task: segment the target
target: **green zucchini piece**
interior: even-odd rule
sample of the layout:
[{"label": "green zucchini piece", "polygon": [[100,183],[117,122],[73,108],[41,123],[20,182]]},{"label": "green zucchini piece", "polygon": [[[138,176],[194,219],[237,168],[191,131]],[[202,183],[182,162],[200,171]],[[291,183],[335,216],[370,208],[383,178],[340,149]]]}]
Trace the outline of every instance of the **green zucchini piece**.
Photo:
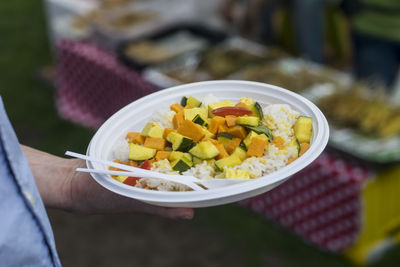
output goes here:
[{"label": "green zucchini piece", "polygon": [[263,119],[263,111],[261,105],[257,102],[256,102],[250,106],[250,110],[252,111],[255,116],[259,117],[260,121]]},{"label": "green zucchini piece", "polygon": [[183,159],[178,159],[172,162],[171,165],[172,169],[176,171],[183,172],[191,168],[191,163],[190,163],[182,158]]},{"label": "green zucchini piece", "polygon": [[192,161],[192,155],[188,153],[184,152],[176,151],[172,151],[168,159],[171,162],[176,160],[179,159],[183,158],[187,160],[188,161]]},{"label": "green zucchini piece", "polygon": [[244,125],[244,127],[255,132],[259,134],[264,134],[270,139],[267,141],[271,142],[273,140],[273,136],[270,130],[267,126],[261,125],[256,126]]},{"label": "green zucchini piece", "polygon": [[148,122],[142,130],[141,133],[141,135],[146,136],[157,138],[162,138],[164,130],[159,124],[151,122]]},{"label": "green zucchini piece", "polygon": [[202,118],[198,113],[193,119],[192,121],[197,124],[201,126],[203,126],[207,127],[208,125],[207,121]]},{"label": "green zucchini piece", "polygon": [[217,136],[217,141],[221,144],[226,148],[230,143],[234,136],[232,134],[225,132],[221,133],[218,133]]},{"label": "green zucchini piece", "polygon": [[237,146],[231,155],[235,155],[239,157],[240,159],[240,160],[244,161],[247,157],[246,149],[240,146],[238,146],[238,148]]},{"label": "green zucchini piece", "polygon": [[190,96],[190,97],[187,98],[187,103],[190,107],[194,108],[196,107],[200,107],[201,105],[201,101],[200,101],[195,98]]},{"label": "green zucchini piece", "polygon": [[157,151],[156,149],[149,148],[139,145],[131,143],[129,143],[129,154],[128,158],[129,160],[140,161],[153,158],[155,155]]},{"label": "green zucchini piece", "polygon": [[236,123],[243,126],[258,126],[260,119],[259,117],[251,116],[239,116],[241,117],[237,117]]},{"label": "green zucchini piece", "polygon": [[204,160],[205,159],[211,159],[219,155],[220,152],[219,151],[210,141],[202,141],[189,150],[189,153],[196,157]]},{"label": "green zucchini piece", "polygon": [[188,101],[187,97],[183,96],[185,97],[182,97],[180,104],[181,106],[185,107],[187,104],[187,99]]},{"label": "green zucchini piece", "polygon": [[196,157],[193,157],[193,163],[194,165],[201,164],[202,164],[204,160],[201,159]]},{"label": "green zucchini piece", "polygon": [[191,149],[191,148],[193,145],[193,140],[180,134],[175,132],[172,132],[168,134],[167,139],[172,145],[172,149],[175,151],[179,151],[186,152]]},{"label": "green zucchini piece", "polygon": [[215,162],[216,167],[221,171],[225,170],[224,169],[224,167],[232,167],[238,165],[242,163],[242,161],[239,157],[238,155],[230,155],[229,157],[223,158]]},{"label": "green zucchini piece", "polygon": [[193,121],[193,119],[197,116],[195,115],[200,115],[200,116],[205,122],[208,117],[208,113],[206,108],[201,108],[198,107],[194,108],[184,109],[184,116],[185,120],[189,120]]},{"label": "green zucchini piece", "polygon": [[306,142],[310,142],[310,141],[312,134],[312,122],[313,122],[311,117],[300,116],[296,121],[293,127],[295,136],[300,143]]}]

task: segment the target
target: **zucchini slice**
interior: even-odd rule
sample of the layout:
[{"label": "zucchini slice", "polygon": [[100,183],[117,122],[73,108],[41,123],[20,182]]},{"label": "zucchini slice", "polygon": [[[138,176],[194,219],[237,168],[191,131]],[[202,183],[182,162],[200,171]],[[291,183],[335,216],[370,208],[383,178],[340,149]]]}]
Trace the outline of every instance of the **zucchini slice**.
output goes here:
[{"label": "zucchini slice", "polygon": [[204,119],[198,114],[193,118],[193,120],[192,121],[197,124],[201,126],[207,127],[208,125],[207,121]]},{"label": "zucchini slice", "polygon": [[248,128],[248,129],[253,131],[257,133],[258,134],[264,134],[269,138],[269,142],[271,142],[273,140],[273,136],[270,130],[267,126],[261,125],[256,126],[244,125],[244,127]]},{"label": "zucchini slice", "polygon": [[200,101],[193,97],[189,96],[187,99],[187,103],[190,107],[194,108],[196,107],[200,107],[201,105],[201,101]]},{"label": "zucchini slice", "polygon": [[187,99],[188,101],[187,97],[183,96],[180,103],[181,105],[181,106],[185,107],[187,104]]},{"label": "zucchini slice", "polygon": [[167,139],[172,145],[172,149],[175,151],[179,151],[186,152],[193,146],[193,140],[180,134],[175,132],[172,132],[168,134]]},{"label": "zucchini slice", "polygon": [[242,163],[242,160],[238,157],[240,156],[234,155],[230,155],[229,157],[223,158],[215,162],[216,167],[221,171],[225,170],[224,169],[224,167],[232,167],[238,165]]},{"label": "zucchini slice", "polygon": [[205,159],[211,159],[219,155],[220,152],[219,151],[210,141],[202,141],[189,150],[189,153],[196,157],[204,160]]},{"label": "zucchini slice", "polygon": [[312,122],[313,124],[312,118],[303,116],[300,116],[296,121],[293,127],[294,131],[294,133],[299,143],[301,143],[305,142],[309,143],[312,135]]},{"label": "zucchini slice", "polygon": [[189,162],[183,158],[179,159],[178,159],[172,162],[171,165],[172,169],[176,171],[183,172],[191,168],[192,164],[193,163]]},{"label": "zucchini slice", "polygon": [[157,151],[156,149],[149,148],[139,145],[133,143],[129,143],[129,157],[128,155],[129,160],[140,161],[153,158],[155,155]]},{"label": "zucchini slice", "polygon": [[240,146],[238,146],[238,148],[237,146],[231,155],[235,155],[239,157],[240,159],[240,160],[244,161],[247,157],[246,149]]},{"label": "zucchini slice", "polygon": [[225,132],[221,132],[223,133],[218,133],[217,136],[218,143],[222,144],[225,148],[226,148],[234,137],[232,134]]},{"label": "zucchini slice", "polygon": [[241,117],[237,117],[236,123],[240,125],[247,126],[258,126],[260,119],[259,117],[251,116],[239,116]]},{"label": "zucchini slice", "polygon": [[261,105],[257,102],[256,102],[250,106],[250,110],[252,111],[255,116],[259,117],[260,121],[263,119],[263,111]]},{"label": "zucchini slice", "polygon": [[248,146],[249,147],[251,143],[253,138],[256,137],[262,139],[266,141],[269,141],[269,138],[264,134],[257,134],[256,132],[252,131],[251,131],[243,141],[243,142],[248,150]]}]

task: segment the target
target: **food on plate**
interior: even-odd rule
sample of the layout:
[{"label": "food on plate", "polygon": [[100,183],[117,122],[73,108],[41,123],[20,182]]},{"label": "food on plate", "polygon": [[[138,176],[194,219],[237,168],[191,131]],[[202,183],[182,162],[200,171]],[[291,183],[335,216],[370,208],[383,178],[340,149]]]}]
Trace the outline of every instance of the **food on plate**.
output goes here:
[{"label": "food on plate", "polygon": [[[312,118],[304,116],[286,104],[274,104],[264,105],[250,98],[243,97],[239,101],[221,100],[212,95],[208,95],[201,101],[193,96],[183,97],[179,103],[173,103],[169,106],[169,110],[161,110],[150,118],[141,131],[134,131],[126,133],[126,138],[116,145],[114,154],[117,161],[132,166],[150,169],[161,173],[190,175],[207,180],[216,178],[235,179],[254,179],[275,171],[289,164],[307,151],[310,145],[313,132],[312,125]],[[173,182],[158,179],[144,178],[140,179],[121,176],[113,176],[113,178],[123,183],[146,189],[169,191],[184,191],[191,190],[187,186]]]},{"label": "food on plate", "polygon": [[339,127],[350,127],[364,134],[380,138],[391,137],[400,135],[400,107],[390,103],[389,98],[383,91],[376,90],[375,92],[369,91],[364,84],[357,84],[347,90],[341,90],[320,99],[317,104],[326,115],[332,123]]}]

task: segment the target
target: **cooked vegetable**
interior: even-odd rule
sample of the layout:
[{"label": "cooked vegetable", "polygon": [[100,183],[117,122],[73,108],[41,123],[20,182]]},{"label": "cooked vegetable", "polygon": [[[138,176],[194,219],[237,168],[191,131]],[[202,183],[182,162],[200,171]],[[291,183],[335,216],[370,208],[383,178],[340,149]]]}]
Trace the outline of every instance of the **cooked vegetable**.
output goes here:
[{"label": "cooked vegetable", "polygon": [[261,105],[257,102],[256,102],[250,106],[250,108],[252,112],[254,115],[255,116],[259,117],[260,121],[263,119],[263,111]]},{"label": "cooked vegetable", "polygon": [[169,128],[165,128],[163,134],[163,138],[166,139],[169,133],[173,132],[174,131],[176,130]]},{"label": "cooked vegetable", "polygon": [[129,143],[142,144],[144,143],[145,137],[143,136],[138,132],[129,132],[126,137],[126,139]]},{"label": "cooked vegetable", "polygon": [[[234,107],[234,104],[229,100],[223,100],[225,101],[215,102],[217,103],[212,103],[208,105],[209,116],[213,116],[212,111],[219,108],[226,107]],[[217,114],[216,116],[218,116]]]},{"label": "cooked vegetable", "polygon": [[141,133],[141,135],[146,136],[158,138],[162,138],[164,130],[159,124],[151,122],[150,122],[146,124]]},{"label": "cooked vegetable", "polygon": [[217,134],[218,130],[220,125],[224,125],[225,123],[225,119],[224,117],[216,116],[212,118],[210,123],[208,129],[212,134]]},{"label": "cooked vegetable", "polygon": [[227,126],[230,127],[232,127],[236,125],[236,123],[237,117],[233,115],[228,115],[226,116],[225,117]]},{"label": "cooked vegetable", "polygon": [[157,151],[156,149],[149,148],[139,145],[131,143],[129,143],[129,157],[127,157],[131,160],[140,161],[153,158],[155,155]]},{"label": "cooked vegetable", "polygon": [[179,151],[186,152],[191,148],[193,144],[193,140],[180,134],[176,132],[171,132],[167,137],[167,141],[169,141],[172,145],[172,149],[175,151]]},{"label": "cooked vegetable", "polygon": [[181,106],[185,107],[187,104],[187,97],[183,96],[185,97],[182,97],[180,104]]},{"label": "cooked vegetable", "polygon": [[217,134],[217,138],[218,142],[224,146],[225,149],[229,144],[233,138],[234,136],[231,134],[226,132],[222,132]]},{"label": "cooked vegetable", "polygon": [[230,155],[229,157],[223,158],[216,161],[215,164],[219,170],[223,171],[224,169],[224,167],[232,167],[238,165],[240,165],[242,162],[238,156],[236,155]]},{"label": "cooked vegetable", "polygon": [[131,186],[135,186],[138,180],[142,179],[138,177],[126,177],[126,179],[124,179],[123,183]]},{"label": "cooked vegetable", "polygon": [[214,146],[218,149],[219,153],[219,154],[214,158],[218,160],[219,159],[224,158],[229,156],[229,155],[226,151],[223,145],[216,140],[214,139],[209,139],[211,138],[204,140],[205,141],[209,141],[214,144]]},{"label": "cooked vegetable", "polygon": [[231,134],[235,137],[242,139],[244,139],[247,135],[247,133],[244,127],[242,126],[236,125],[236,126],[228,128],[227,132]]},{"label": "cooked vegetable", "polygon": [[170,154],[169,158],[168,158],[171,162],[176,160],[178,159],[185,158],[186,160],[191,162],[192,160],[192,155],[188,153],[184,152],[176,151],[172,151]]},{"label": "cooked vegetable", "polygon": [[156,161],[167,159],[168,159],[171,153],[171,151],[157,151],[156,155],[155,156]]},{"label": "cooked vegetable", "polygon": [[205,135],[205,134],[201,127],[189,120],[186,120],[178,127],[177,132],[183,135],[184,136],[191,138],[194,142],[199,142]]},{"label": "cooked vegetable", "polygon": [[264,140],[268,142],[268,140],[269,140],[267,136],[263,134],[257,134],[256,132],[252,131],[248,134],[248,135],[243,141],[243,142],[245,145],[247,149],[248,149],[251,143],[253,138],[256,137]]},{"label": "cooked vegetable", "polygon": [[222,108],[213,109],[211,112],[212,114],[216,116],[220,116],[224,117],[228,115],[238,116],[251,115],[252,113],[252,111],[246,108],[238,107],[220,107]]},{"label": "cooked vegetable", "polygon": [[178,112],[183,110],[185,108],[179,104],[176,103],[176,104],[171,105],[170,108],[172,111]]},{"label": "cooked vegetable", "polygon": [[184,111],[181,111],[177,112],[174,116],[172,121],[174,128],[175,129],[176,129],[183,123],[184,119]]},{"label": "cooked vegetable", "polygon": [[226,151],[230,154],[232,154],[235,149],[240,145],[242,139],[238,138],[236,138],[236,137],[232,139],[226,147]]},{"label": "cooked vegetable", "polygon": [[193,163],[188,161],[183,158],[179,159],[178,159],[172,162],[171,165],[172,169],[176,171],[183,172],[189,169],[193,166]]},{"label": "cooked vegetable", "polygon": [[270,130],[267,126],[261,125],[255,126],[246,125],[245,127],[259,134],[265,134],[269,139],[269,141],[272,141],[274,138]]},{"label": "cooked vegetable", "polygon": [[187,102],[186,104],[193,108],[198,107],[202,106],[201,105],[201,101],[200,101],[195,98],[190,96],[190,97],[187,98]]},{"label": "cooked vegetable", "polygon": [[185,120],[189,120],[193,121],[194,118],[198,115],[200,115],[201,118],[206,121],[208,117],[208,114],[207,109],[203,108],[201,108],[195,107],[197,108],[192,108],[184,109],[184,118]]},{"label": "cooked vegetable", "polygon": [[166,140],[162,138],[146,137],[145,141],[143,145],[146,147],[151,148],[158,150],[164,150],[166,145]]},{"label": "cooked vegetable", "polygon": [[301,156],[309,149],[310,145],[309,143],[303,142],[304,143],[300,143],[300,147],[299,156]]},{"label": "cooked vegetable", "polygon": [[239,146],[238,147],[237,146],[231,155],[235,155],[239,157],[240,159],[240,160],[244,161],[247,157],[247,153],[245,149],[243,147]]},{"label": "cooked vegetable", "polygon": [[209,141],[202,141],[189,150],[189,153],[198,158],[203,159],[211,159],[215,157],[220,153],[218,149],[216,148],[214,144]]},{"label": "cooked vegetable", "polygon": [[264,139],[258,138],[259,137],[255,137],[251,139],[251,142],[248,148],[247,152],[247,156],[250,157],[260,157],[264,154],[265,146],[268,142]]},{"label": "cooked vegetable", "polygon": [[218,130],[218,134],[221,133],[228,132],[228,126],[227,128],[226,124],[222,124],[224,125],[219,125]]},{"label": "cooked vegetable", "polygon": [[259,117],[251,116],[239,116],[241,117],[237,117],[236,123],[240,125],[249,126],[258,126],[260,120]]},{"label": "cooked vegetable", "polygon": [[296,121],[293,128],[294,129],[294,133],[297,139],[300,143],[308,142],[309,143],[311,139],[312,131],[312,118],[303,116],[300,116]]},{"label": "cooked vegetable", "polygon": [[197,124],[201,126],[206,126],[204,127],[208,126],[207,120],[202,118],[198,113],[193,119],[192,121]]}]

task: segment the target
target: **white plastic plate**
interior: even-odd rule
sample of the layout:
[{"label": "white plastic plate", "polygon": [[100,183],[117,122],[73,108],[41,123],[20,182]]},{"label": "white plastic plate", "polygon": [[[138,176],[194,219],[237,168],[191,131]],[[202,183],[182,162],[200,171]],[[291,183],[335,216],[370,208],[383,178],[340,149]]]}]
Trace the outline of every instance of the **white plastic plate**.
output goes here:
[{"label": "white plastic plate", "polygon": [[[326,146],[329,138],[329,129],[327,121],[323,114],[313,103],[296,93],[271,85],[254,82],[225,80],[227,81],[210,81],[194,83],[178,86],[163,90],[144,97],[126,106],[117,112],[104,123],[93,137],[86,153],[90,156],[109,160],[113,160],[114,145],[125,136],[128,131],[140,131],[149,120],[153,113],[161,108],[168,108],[171,104],[180,102],[182,96],[191,96],[200,99],[210,93],[223,100],[227,99],[237,101],[242,97],[250,97],[261,104],[284,103],[289,104],[303,115],[313,118],[313,134],[309,150],[299,158],[290,164],[274,172],[248,182],[211,190],[180,192],[167,192],[147,190],[133,187],[119,182],[106,175],[98,174],[91,174],[100,185],[116,193],[145,202],[156,205],[168,207],[204,207],[220,205],[239,201],[269,191],[288,179],[294,174],[309,165],[319,156]],[[87,162],[88,168],[107,169],[107,167],[101,164]]]}]

